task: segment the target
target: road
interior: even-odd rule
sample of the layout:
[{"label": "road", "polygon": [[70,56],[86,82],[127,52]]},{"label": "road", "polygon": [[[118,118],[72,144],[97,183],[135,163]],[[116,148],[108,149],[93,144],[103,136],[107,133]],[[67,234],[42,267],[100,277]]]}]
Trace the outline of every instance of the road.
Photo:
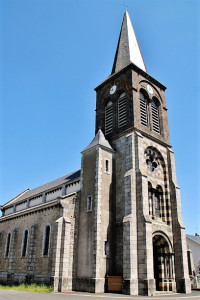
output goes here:
[{"label": "road", "polygon": [[200,300],[200,291],[194,291],[190,294],[182,294],[160,295],[160,294],[152,297],[138,296],[133,296],[118,294],[102,294],[98,295],[85,293],[71,292],[73,293],[40,293],[24,292],[12,290],[0,290],[0,300],[84,300],[88,299],[89,300],[136,300],[134,299],[143,300],[153,299],[160,300],[187,300],[185,299],[192,300]]}]

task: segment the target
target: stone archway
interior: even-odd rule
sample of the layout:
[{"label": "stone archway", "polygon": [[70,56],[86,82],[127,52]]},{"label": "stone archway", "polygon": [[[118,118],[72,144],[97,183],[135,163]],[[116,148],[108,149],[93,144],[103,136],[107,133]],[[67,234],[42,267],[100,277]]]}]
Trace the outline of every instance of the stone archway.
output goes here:
[{"label": "stone archway", "polygon": [[153,239],[153,249],[154,271],[154,276],[156,283],[156,290],[159,291],[175,291],[174,268],[174,253],[173,253],[171,244],[168,238],[163,234],[159,232],[154,234]]}]

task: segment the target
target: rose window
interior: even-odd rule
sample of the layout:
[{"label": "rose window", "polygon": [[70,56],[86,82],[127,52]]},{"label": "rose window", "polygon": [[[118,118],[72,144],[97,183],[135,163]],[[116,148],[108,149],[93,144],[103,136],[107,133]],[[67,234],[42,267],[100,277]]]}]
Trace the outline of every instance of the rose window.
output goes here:
[{"label": "rose window", "polygon": [[147,166],[148,166],[152,173],[155,169],[156,169],[159,164],[159,158],[155,151],[149,149],[145,151],[146,161]]}]

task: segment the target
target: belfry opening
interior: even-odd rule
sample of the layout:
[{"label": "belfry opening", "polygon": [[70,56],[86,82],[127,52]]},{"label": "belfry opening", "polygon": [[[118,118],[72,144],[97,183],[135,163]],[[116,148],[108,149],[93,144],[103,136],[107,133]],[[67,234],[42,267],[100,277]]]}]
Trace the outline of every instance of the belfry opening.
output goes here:
[{"label": "belfry opening", "polygon": [[172,247],[167,237],[160,233],[156,233],[153,237],[153,254],[154,272],[154,276],[156,283],[156,290],[159,291],[173,291],[175,287],[174,272],[174,255]]}]

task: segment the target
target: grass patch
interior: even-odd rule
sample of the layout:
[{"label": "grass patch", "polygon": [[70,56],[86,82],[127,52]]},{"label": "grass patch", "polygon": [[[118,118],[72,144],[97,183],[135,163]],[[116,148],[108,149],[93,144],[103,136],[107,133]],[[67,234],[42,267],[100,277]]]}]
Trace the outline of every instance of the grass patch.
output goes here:
[{"label": "grass patch", "polygon": [[22,284],[18,285],[0,285],[0,289],[9,289],[23,291],[35,292],[44,293],[49,293],[53,292],[53,288],[51,287],[49,287],[45,285],[28,284]]}]

